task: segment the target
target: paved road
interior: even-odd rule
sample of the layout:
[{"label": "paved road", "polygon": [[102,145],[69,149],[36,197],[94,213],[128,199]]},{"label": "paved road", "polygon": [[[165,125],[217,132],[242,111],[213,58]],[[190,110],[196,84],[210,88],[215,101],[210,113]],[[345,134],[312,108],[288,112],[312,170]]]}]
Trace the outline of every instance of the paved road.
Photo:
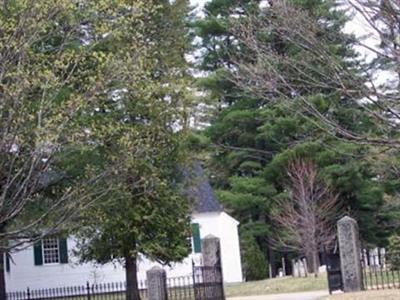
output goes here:
[{"label": "paved road", "polygon": [[329,294],[328,291],[325,290],[323,291],[304,292],[298,293],[276,294],[272,295],[260,295],[256,296],[238,297],[228,298],[228,300],[316,300],[320,298]]}]

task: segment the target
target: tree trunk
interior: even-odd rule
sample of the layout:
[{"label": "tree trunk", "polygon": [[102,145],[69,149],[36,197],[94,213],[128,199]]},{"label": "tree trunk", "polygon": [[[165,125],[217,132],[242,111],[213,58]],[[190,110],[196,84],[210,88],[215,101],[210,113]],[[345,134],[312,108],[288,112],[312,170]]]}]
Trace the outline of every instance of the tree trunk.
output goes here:
[{"label": "tree trunk", "polygon": [[125,254],[125,259],[126,281],[126,300],[141,300],[140,297],[138,285],[137,272],[137,260],[136,256],[132,256],[128,254],[126,256]]},{"label": "tree trunk", "polygon": [[285,267],[286,273],[287,276],[292,275],[293,272],[292,267],[291,259],[289,259],[289,256],[286,250],[285,250],[283,255],[285,263]]},{"label": "tree trunk", "polygon": [[275,278],[277,273],[276,270],[276,266],[275,251],[270,247],[268,247],[268,258],[270,266],[270,271],[271,269],[269,276],[270,274],[270,278]]},{"label": "tree trunk", "polygon": [[5,267],[4,252],[0,247],[0,300],[6,300],[6,291],[5,274]]},{"label": "tree trunk", "polygon": [[[1,238],[0,243],[0,300],[6,300],[6,293],[5,270],[5,245],[7,244],[7,240]],[[4,233],[5,231],[5,224],[3,224],[0,228],[0,233]]]},{"label": "tree trunk", "polygon": [[309,272],[314,274],[315,277],[318,277],[319,265],[320,264],[319,259],[319,254],[318,250],[314,249],[307,252],[306,256],[308,267]]},{"label": "tree trunk", "polygon": [[316,250],[314,250],[312,254],[312,261],[313,259],[312,263],[313,265],[312,269],[315,277],[318,277],[319,267],[320,264],[319,259],[319,252]]},{"label": "tree trunk", "polygon": [[308,250],[306,253],[305,257],[306,257],[308,273],[315,273],[315,265],[314,267],[315,262],[315,258],[314,251],[312,250]]}]

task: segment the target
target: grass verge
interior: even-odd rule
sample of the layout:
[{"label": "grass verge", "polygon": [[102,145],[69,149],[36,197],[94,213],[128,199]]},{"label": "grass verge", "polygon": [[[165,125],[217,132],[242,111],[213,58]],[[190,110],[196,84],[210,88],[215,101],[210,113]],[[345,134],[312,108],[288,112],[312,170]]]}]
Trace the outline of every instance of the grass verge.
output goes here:
[{"label": "grass verge", "polygon": [[354,293],[338,294],[325,297],[321,298],[321,300],[396,300],[400,299],[400,290],[383,290],[379,291],[366,291]]},{"label": "grass verge", "polygon": [[259,281],[246,282],[242,283],[234,284],[229,284],[225,286],[225,291],[226,297],[246,296],[257,295],[276,294],[281,293],[302,292],[320,290],[327,289],[327,281],[326,274],[320,274],[318,278],[311,277],[303,278],[299,278],[287,277],[270,279]]}]

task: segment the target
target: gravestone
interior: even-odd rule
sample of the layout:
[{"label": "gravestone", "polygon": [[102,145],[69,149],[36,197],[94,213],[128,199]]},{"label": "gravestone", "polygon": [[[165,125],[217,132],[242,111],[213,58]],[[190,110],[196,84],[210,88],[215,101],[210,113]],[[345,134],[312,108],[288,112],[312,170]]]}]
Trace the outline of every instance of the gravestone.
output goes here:
[{"label": "gravestone", "polygon": [[362,290],[362,276],[360,248],[359,231],[357,221],[347,216],[345,216],[337,222],[338,234],[339,247],[343,285],[344,292],[353,292]]},{"label": "gravestone", "polygon": [[153,267],[153,268],[146,272],[147,279],[148,299],[149,300],[167,300],[167,294],[166,275],[166,271],[161,268],[157,266]]}]

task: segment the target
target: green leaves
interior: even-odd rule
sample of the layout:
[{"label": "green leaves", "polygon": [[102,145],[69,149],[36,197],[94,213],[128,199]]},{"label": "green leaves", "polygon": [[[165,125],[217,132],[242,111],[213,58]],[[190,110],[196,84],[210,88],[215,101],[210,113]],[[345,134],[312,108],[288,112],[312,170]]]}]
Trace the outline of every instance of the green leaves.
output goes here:
[{"label": "green leaves", "polygon": [[134,14],[121,4],[121,10],[114,10],[108,1],[104,1],[100,8],[102,13],[117,21],[109,24],[112,28],[112,34],[96,48],[94,55],[104,67],[104,74],[101,78],[104,82],[105,88],[86,120],[90,126],[90,135],[101,151],[102,166],[111,176],[102,184],[114,187],[112,191],[83,215],[82,224],[77,233],[79,240],[79,254],[84,261],[94,260],[100,263],[104,263],[114,259],[121,260],[128,254],[136,258],[140,254],[163,263],[181,260],[188,254],[190,245],[187,238],[190,234],[190,202],[183,197],[183,192],[179,183],[178,166],[185,164],[186,146],[184,140],[187,131],[176,129],[185,126],[186,111],[189,100],[187,90],[189,79],[186,73],[186,65],[182,60],[186,46],[186,28],[182,25],[187,9],[185,2],[177,1],[173,4],[148,1],[136,4]]}]

